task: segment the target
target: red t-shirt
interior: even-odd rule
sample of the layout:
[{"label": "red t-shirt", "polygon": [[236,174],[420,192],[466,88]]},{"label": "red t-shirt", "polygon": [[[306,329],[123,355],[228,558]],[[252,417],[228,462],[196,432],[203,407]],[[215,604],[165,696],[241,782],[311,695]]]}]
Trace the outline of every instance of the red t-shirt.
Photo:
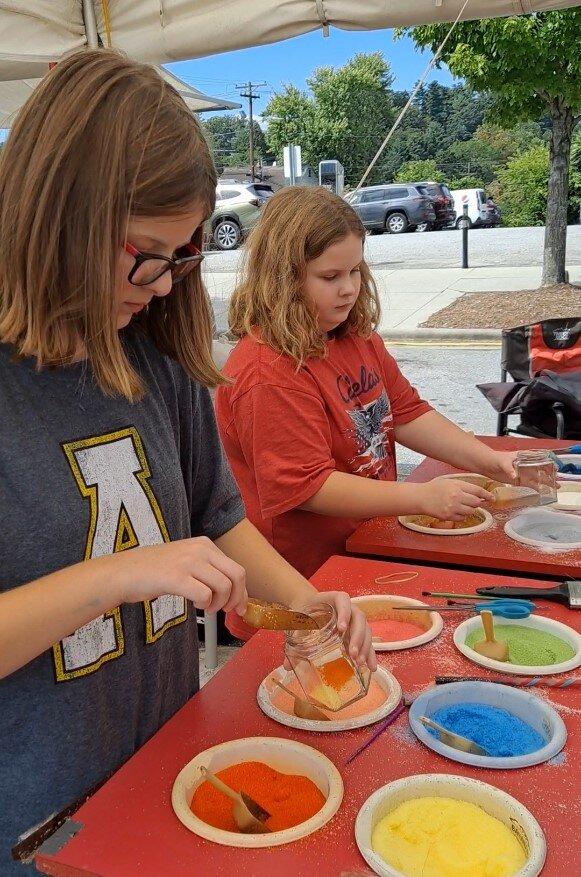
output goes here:
[{"label": "red t-shirt", "polygon": [[[358,519],[322,516],[298,508],[318,491],[332,472],[339,471],[382,480],[396,480],[394,427],[411,421],[431,410],[402,374],[395,360],[388,354],[381,339],[375,333],[367,340],[355,335],[327,341],[327,357],[310,359],[297,371],[295,361],[246,335],[231,353],[224,371],[234,384],[217,388],[216,413],[222,440],[245,503],[248,518],[288,562],[309,578],[331,554],[344,553],[345,541],[359,523]],[[231,632],[246,639],[253,632],[234,614],[227,620]]]}]

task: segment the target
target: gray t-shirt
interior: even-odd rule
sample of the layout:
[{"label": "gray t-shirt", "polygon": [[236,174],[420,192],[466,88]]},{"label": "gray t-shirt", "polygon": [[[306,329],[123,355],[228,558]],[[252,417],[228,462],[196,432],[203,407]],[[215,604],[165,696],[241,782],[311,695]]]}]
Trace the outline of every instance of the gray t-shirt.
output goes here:
[{"label": "gray t-shirt", "polygon": [[[8,346],[0,344],[0,591],[7,590],[88,558],[196,535],[217,539],[244,518],[243,504],[219,443],[209,391],[192,381],[176,363],[158,353],[148,340],[131,329],[125,332],[125,348],[148,390],[142,401],[133,404],[103,395],[85,364],[37,372],[34,360],[15,361]],[[24,833],[76,799],[114,771],[198,690],[198,651],[195,609],[181,598],[165,596],[148,603],[124,605],[84,626],[0,682],[0,875],[37,873],[11,861],[10,849]]]}]

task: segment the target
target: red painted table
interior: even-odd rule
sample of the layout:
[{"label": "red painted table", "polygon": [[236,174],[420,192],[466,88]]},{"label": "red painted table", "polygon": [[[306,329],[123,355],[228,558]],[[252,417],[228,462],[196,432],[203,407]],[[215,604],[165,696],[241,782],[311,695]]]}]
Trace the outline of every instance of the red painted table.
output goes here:
[{"label": "red painted table", "polygon": [[[395,517],[376,517],[362,523],[348,539],[346,545],[347,551],[353,554],[384,557],[473,568],[491,568],[500,572],[513,572],[549,578],[581,578],[581,551],[577,550],[561,554],[546,554],[510,539],[504,532],[504,524],[508,518],[517,515],[518,511],[494,513],[495,525],[489,531],[463,536],[441,536],[417,533],[402,526]],[[494,448],[506,450],[547,447],[555,448],[566,446],[571,443],[492,437],[486,437],[483,441]],[[409,477],[408,481],[425,482],[441,475],[456,471],[450,466],[428,458]]]},{"label": "red painted table", "polygon": [[[37,857],[38,870],[61,877],[216,877],[235,875],[254,877],[330,877],[368,873],[354,841],[354,821],[363,802],[376,789],[393,780],[416,773],[449,773],[475,777],[506,790],[529,808],[541,824],[547,836],[548,855],[543,877],[570,877],[581,872],[581,853],[574,825],[578,802],[580,689],[546,690],[542,694],[558,706],[569,731],[567,750],[552,763],[515,771],[479,771],[442,758],[416,741],[404,715],[348,767],[344,768],[345,758],[369,736],[371,728],[336,734],[316,734],[288,729],[263,716],[256,703],[256,692],[261,679],[281,662],[281,641],[276,635],[260,633],[190,701],[72,817],[83,827],[57,854]],[[180,769],[197,753],[221,741],[254,735],[289,737],[314,746],[334,760],[345,780],[345,797],[339,813],[326,827],[311,837],[286,846],[264,851],[235,850],[206,842],[189,832],[175,817],[170,802],[172,784]],[[381,656],[379,661],[396,675],[406,693],[417,693],[431,682],[435,674],[486,675],[486,671],[466,660],[450,642],[454,624],[450,619],[440,637],[425,646]],[[334,556],[313,578],[321,589],[344,588],[354,595],[379,591],[375,577],[409,569],[406,565]],[[423,567],[414,581],[391,587],[392,591],[417,597],[423,588],[472,590],[476,584],[507,583],[504,577]],[[544,602],[552,617],[571,624],[576,620],[574,611]]]}]

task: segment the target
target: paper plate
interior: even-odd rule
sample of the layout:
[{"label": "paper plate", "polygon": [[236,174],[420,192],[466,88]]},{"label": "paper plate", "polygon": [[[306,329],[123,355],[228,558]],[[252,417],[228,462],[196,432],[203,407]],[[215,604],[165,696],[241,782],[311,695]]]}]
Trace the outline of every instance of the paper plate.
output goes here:
[{"label": "paper plate", "polygon": [[558,482],[557,501],[551,504],[550,508],[565,511],[574,511],[581,512],[581,478],[579,482]]},{"label": "paper plate", "polygon": [[[352,602],[356,604],[364,613],[369,621],[378,620],[394,617],[401,621],[410,621],[417,624],[421,620],[417,617],[424,614],[415,612],[390,614],[389,610],[395,603],[399,606],[415,606],[422,605],[422,601],[398,595],[380,595],[374,594],[352,598]],[[379,652],[406,649],[422,645],[436,638],[441,632],[443,628],[443,619],[439,613],[425,611],[431,622],[424,632],[408,639],[396,641],[373,641],[374,649]]]},{"label": "paper plate", "polygon": [[372,833],[377,823],[391,811],[408,800],[423,797],[446,797],[468,802],[480,807],[491,816],[500,820],[515,834],[527,856],[526,864],[512,877],[536,877],[541,873],[546,857],[546,841],[539,823],[523,805],[513,797],[489,784],[474,779],[446,774],[426,774],[406,777],[385,785],[369,797],[359,812],[355,827],[356,842],[365,861],[379,877],[406,877],[399,871],[394,869],[371,848]]},{"label": "paper plate", "polygon": [[322,732],[331,732],[347,730],[368,726],[384,718],[392,712],[401,700],[402,692],[400,684],[392,674],[380,667],[371,678],[386,691],[386,699],[379,707],[365,715],[352,718],[332,719],[333,713],[328,713],[331,717],[330,721],[316,721],[300,718],[281,709],[272,702],[270,692],[275,692],[277,687],[268,681],[272,676],[276,676],[286,685],[296,680],[292,673],[288,673],[283,667],[279,667],[265,678],[259,687],[257,694],[257,700],[261,709],[265,714],[279,723],[288,727],[304,730]]},{"label": "paper plate", "polygon": [[496,620],[496,624],[533,627],[551,634],[570,644],[575,650],[574,656],[568,660],[558,664],[525,666],[493,660],[475,651],[466,644],[466,639],[471,632],[476,629],[482,630],[482,624],[479,616],[470,618],[459,624],[454,632],[453,639],[454,643],[461,653],[474,663],[500,672],[518,675],[554,675],[575,669],[581,665],[581,636],[574,630],[566,625],[547,617],[532,615],[524,619],[501,618]]},{"label": "paper plate", "polygon": [[581,518],[576,515],[554,511],[549,508],[528,509],[505,523],[504,529],[507,536],[516,541],[548,553],[562,553],[581,549]]},{"label": "paper plate", "polygon": [[[335,766],[328,758],[309,746],[287,739],[272,737],[252,737],[223,743],[201,752],[182,769],[175,780],[172,791],[172,804],[174,811],[184,826],[204,839],[227,846],[250,848],[262,848],[282,845],[310,835],[324,825],[335,815],[341,804],[344,790],[341,775]],[[244,834],[222,830],[211,826],[194,815],[190,808],[191,800],[196,789],[205,779],[199,767],[204,766],[214,773],[244,761],[259,761],[283,773],[302,775],[312,780],[326,798],[326,802],[320,811],[307,821],[292,828],[267,834]]]},{"label": "paper plate", "polygon": [[492,516],[486,509],[480,508],[474,511],[482,517],[482,522],[474,526],[455,529],[435,529],[428,527],[416,522],[416,519],[424,517],[432,517],[434,516],[412,515],[399,516],[398,520],[404,527],[417,532],[433,536],[458,536],[474,534],[487,530],[493,525],[494,521]]},{"label": "paper plate", "polygon": [[[489,682],[466,681],[437,686],[424,692],[412,703],[409,713],[409,723],[416,737],[426,746],[449,759],[480,768],[509,769],[522,768],[542,763],[553,757],[564,748],[567,737],[567,731],[564,723],[553,707],[535,693]],[[545,745],[530,753],[519,756],[484,756],[461,751],[446,744],[430,733],[419,719],[421,715],[432,719],[439,709],[463,703],[477,703],[505,710],[529,725],[546,741]]]}]

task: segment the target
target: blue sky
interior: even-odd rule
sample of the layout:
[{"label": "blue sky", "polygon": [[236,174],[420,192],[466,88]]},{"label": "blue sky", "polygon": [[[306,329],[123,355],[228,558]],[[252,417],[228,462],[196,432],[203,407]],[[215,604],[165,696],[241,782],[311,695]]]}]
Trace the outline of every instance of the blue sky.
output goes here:
[{"label": "blue sky", "polygon": [[[431,55],[418,51],[409,37],[394,41],[393,30],[360,31],[350,32],[331,28],[329,38],[324,38],[320,30],[278,43],[194,60],[166,65],[173,73],[208,94],[237,101],[236,84],[249,81],[269,83],[262,91],[263,98],[256,102],[256,113],[260,113],[273,92],[282,91],[285,85],[291,83],[302,89],[306,89],[306,80],[317,66],[343,66],[355,53],[381,51],[389,61],[395,78],[394,87],[398,89],[410,89],[422,73]],[[435,79],[448,85],[454,81],[446,68],[431,72],[429,80]],[[240,100],[246,110],[246,100]]]}]

